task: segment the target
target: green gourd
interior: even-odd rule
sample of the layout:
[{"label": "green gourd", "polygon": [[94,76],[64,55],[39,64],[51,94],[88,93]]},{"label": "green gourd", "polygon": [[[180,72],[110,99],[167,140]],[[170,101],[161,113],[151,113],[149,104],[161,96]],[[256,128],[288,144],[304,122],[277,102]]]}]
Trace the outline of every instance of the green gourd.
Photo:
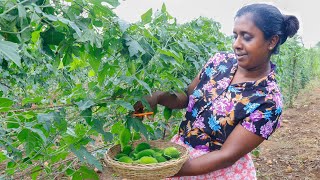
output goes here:
[{"label": "green gourd", "polygon": [[180,152],[174,147],[169,147],[165,148],[163,152],[164,156],[170,159],[175,158],[179,158],[180,154]]},{"label": "green gourd", "polygon": [[140,159],[142,157],[146,156],[150,156],[150,157],[154,155],[155,154],[154,150],[150,149],[147,149],[143,150],[138,153],[137,153],[135,157],[137,158],[135,159]]},{"label": "green gourd", "polygon": [[132,163],[133,161],[130,157],[126,156],[124,156],[118,159],[120,160],[117,161],[127,163]]},{"label": "green gourd", "polygon": [[141,151],[146,149],[150,149],[151,148],[150,144],[146,143],[147,142],[143,142],[139,144],[138,144],[135,149],[135,151],[134,149],[135,153],[137,153]]},{"label": "green gourd", "polygon": [[158,163],[158,162],[155,158],[146,156],[141,158],[137,161],[137,162],[141,164],[147,164]]}]

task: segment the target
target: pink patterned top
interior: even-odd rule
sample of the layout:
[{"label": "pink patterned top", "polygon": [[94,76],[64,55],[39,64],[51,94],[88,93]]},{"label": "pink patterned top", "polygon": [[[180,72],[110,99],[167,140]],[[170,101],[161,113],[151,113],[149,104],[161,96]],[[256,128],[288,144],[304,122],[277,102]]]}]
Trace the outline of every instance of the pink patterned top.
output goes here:
[{"label": "pink patterned top", "polygon": [[185,120],[181,122],[180,126],[179,133],[184,143],[196,149],[201,149],[207,151],[212,151],[220,149],[222,145],[235,127],[239,123],[248,130],[266,139],[268,139],[275,130],[279,126],[283,103],[282,102],[282,96],[275,78],[275,65],[271,63],[271,72],[265,77],[256,81],[234,84],[230,84],[237,69],[237,61],[234,54],[228,53],[217,53],[210,59],[203,68],[200,77],[200,82],[189,97],[189,101],[185,116]]}]

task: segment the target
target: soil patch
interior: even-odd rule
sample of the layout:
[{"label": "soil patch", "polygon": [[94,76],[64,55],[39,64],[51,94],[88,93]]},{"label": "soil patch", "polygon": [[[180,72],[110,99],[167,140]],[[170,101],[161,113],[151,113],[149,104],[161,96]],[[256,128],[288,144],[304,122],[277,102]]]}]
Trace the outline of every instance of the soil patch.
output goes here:
[{"label": "soil patch", "polygon": [[314,82],[311,86],[301,92],[295,102],[293,108],[285,109],[283,113],[283,121],[280,129],[278,129],[268,141],[264,141],[259,147],[260,151],[259,157],[254,158],[256,168],[258,172],[258,179],[295,179],[299,180],[306,179],[320,179],[320,98],[320,87],[319,82]]}]

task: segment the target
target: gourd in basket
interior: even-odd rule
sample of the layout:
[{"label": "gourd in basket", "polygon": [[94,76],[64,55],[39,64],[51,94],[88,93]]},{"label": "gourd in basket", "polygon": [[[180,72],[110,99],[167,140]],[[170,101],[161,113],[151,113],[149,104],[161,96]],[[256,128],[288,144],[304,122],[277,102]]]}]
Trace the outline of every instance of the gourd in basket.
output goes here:
[{"label": "gourd in basket", "polygon": [[107,165],[113,169],[115,173],[123,178],[138,180],[161,179],[175,175],[181,168],[184,163],[188,160],[188,150],[184,147],[180,145],[176,144],[172,142],[168,142],[159,140],[145,142],[139,141],[134,142],[132,145],[128,145],[121,147],[121,145],[116,145],[110,148],[107,152],[105,158]]}]

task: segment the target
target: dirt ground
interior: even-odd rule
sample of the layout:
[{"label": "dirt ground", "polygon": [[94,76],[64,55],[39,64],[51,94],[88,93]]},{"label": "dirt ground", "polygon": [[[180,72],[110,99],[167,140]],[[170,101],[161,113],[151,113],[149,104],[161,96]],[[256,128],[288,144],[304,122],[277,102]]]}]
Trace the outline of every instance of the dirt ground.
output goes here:
[{"label": "dirt ground", "polygon": [[[262,143],[258,148],[260,153],[258,157],[253,157],[257,171],[258,180],[283,180],[287,179],[302,180],[316,180],[320,179],[320,81],[313,81],[306,89],[302,90],[295,102],[293,108],[285,109],[283,113],[283,120],[281,128],[277,130],[269,140]],[[100,179],[121,179],[111,176],[111,170],[107,168],[104,172],[100,174]]]},{"label": "dirt ground", "polygon": [[254,158],[256,168],[258,172],[258,179],[277,179],[281,180],[286,179],[308,180],[311,179],[313,180],[320,179],[320,101],[320,82],[314,82],[300,93],[294,104],[294,107],[289,109],[285,109],[283,113],[283,118],[282,127],[275,132],[270,140],[263,142],[260,146],[260,154],[259,158]]}]

